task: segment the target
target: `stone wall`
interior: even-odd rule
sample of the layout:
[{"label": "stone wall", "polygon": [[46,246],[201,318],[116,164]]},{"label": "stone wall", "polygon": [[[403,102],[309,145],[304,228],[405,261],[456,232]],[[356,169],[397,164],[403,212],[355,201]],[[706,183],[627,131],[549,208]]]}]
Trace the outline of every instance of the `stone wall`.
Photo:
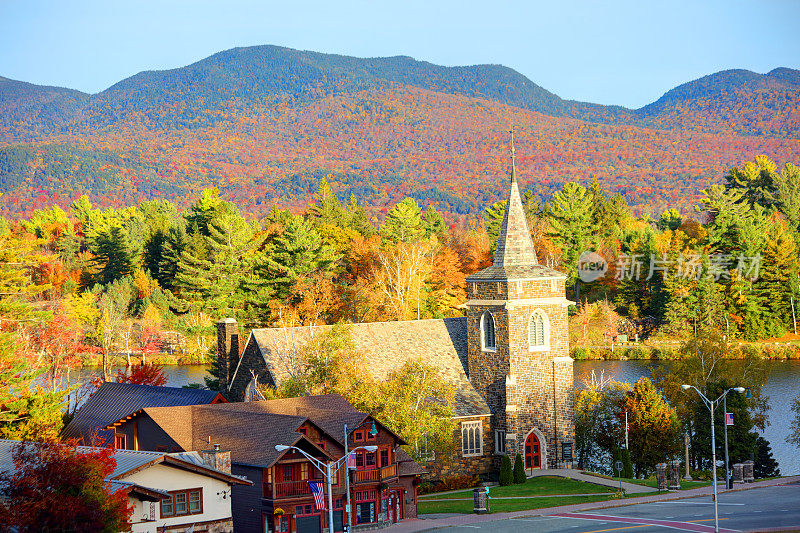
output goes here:
[{"label": "stone wall", "polygon": [[[450,477],[464,475],[479,476],[483,478],[489,477],[495,471],[494,456],[494,432],[490,425],[490,416],[481,416],[469,418],[457,418],[457,426],[453,435],[453,442],[457,444],[455,451],[446,457],[437,456],[435,460],[420,464],[427,470],[427,474],[421,478],[425,481],[435,481]],[[461,443],[461,422],[482,420],[483,453],[479,456],[463,457]]]},{"label": "stone wall", "polygon": [[[534,280],[501,282],[493,281],[469,281],[468,291],[469,297],[467,319],[469,370],[469,378],[475,388],[486,400],[494,414],[489,434],[493,437],[497,428],[515,436],[508,444],[508,454],[523,453],[525,438],[534,427],[543,435],[547,466],[556,467],[561,460],[561,442],[574,441],[573,412],[573,384],[572,361],[569,357],[567,313],[563,278],[543,278]],[[529,340],[529,326],[532,315],[538,310],[546,314],[549,324],[549,346],[531,348]],[[482,350],[481,317],[487,311],[492,313],[495,322],[496,350]]]}]

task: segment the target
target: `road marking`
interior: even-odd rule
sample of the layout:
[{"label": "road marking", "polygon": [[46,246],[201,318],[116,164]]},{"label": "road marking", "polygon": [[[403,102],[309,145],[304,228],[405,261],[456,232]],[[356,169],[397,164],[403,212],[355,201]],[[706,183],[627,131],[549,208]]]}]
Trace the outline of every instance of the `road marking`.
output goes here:
[{"label": "road marking", "polygon": [[[646,527],[650,527],[649,523],[644,525],[638,525],[621,527],[608,529],[594,530],[582,533],[603,533],[607,532],[624,530],[640,528]],[[712,521],[715,519],[705,519],[701,520],[694,520],[688,522],[695,522]],[[721,520],[727,520],[725,517]]]},{"label": "road marking", "polygon": [[[660,504],[664,505],[677,504],[703,505],[714,505],[714,502],[695,502],[680,500],[674,500],[676,501],[656,502],[649,502],[642,505],[655,504]],[[741,503],[721,503],[721,502],[717,504],[720,506],[743,506],[747,504]]]},{"label": "road marking", "polygon": [[[714,532],[714,527],[687,522],[673,521],[642,518],[607,515],[599,515],[587,513],[558,513],[550,516],[560,516],[566,518],[582,519],[594,521],[603,520],[611,522],[617,522],[655,526],[660,526],[668,528],[686,531],[702,533],[710,533]],[[734,530],[720,530],[729,532]]]}]

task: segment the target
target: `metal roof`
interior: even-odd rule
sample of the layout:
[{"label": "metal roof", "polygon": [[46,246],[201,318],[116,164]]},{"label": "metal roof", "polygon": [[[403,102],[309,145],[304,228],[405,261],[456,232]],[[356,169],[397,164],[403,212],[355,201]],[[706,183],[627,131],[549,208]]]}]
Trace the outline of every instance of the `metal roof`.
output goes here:
[{"label": "metal roof", "polygon": [[219,394],[215,391],[187,388],[162,387],[124,383],[104,382],[76,413],[73,419],[64,429],[61,435],[65,438],[80,438],[86,440],[92,436],[95,431],[108,442],[113,433],[101,429],[145,407],[163,407],[211,404]]}]

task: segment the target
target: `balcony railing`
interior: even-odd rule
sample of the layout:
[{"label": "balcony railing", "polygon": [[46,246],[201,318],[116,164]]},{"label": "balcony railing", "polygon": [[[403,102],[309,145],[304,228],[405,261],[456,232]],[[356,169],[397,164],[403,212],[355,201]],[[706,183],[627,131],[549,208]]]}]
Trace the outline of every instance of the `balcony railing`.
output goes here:
[{"label": "balcony railing", "polygon": [[353,472],[353,479],[354,483],[379,482],[397,476],[397,464],[392,464],[379,469],[363,470],[357,470]]},{"label": "balcony railing", "polygon": [[292,481],[276,483],[264,483],[263,497],[275,499],[278,498],[287,498],[307,495],[311,494],[310,488],[307,480],[302,481]]}]

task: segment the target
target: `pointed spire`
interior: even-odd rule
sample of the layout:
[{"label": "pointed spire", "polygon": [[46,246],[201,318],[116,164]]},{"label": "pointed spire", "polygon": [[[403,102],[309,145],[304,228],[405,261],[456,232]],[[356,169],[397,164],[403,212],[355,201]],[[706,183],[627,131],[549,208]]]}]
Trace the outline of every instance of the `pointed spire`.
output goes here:
[{"label": "pointed spire", "polygon": [[494,256],[494,266],[507,267],[512,266],[537,265],[538,262],[529,230],[516,178],[514,134],[512,128],[511,132],[511,183],[510,192]]}]

